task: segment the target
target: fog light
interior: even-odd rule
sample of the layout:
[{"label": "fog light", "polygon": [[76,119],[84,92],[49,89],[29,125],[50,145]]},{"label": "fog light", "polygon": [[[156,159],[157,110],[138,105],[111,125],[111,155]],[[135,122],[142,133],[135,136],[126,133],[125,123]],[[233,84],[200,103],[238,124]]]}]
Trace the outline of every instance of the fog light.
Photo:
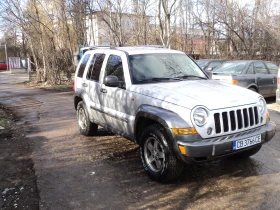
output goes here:
[{"label": "fog light", "polygon": [[186,150],[184,146],[179,145],[179,149],[181,153],[181,154],[186,155],[187,154]]}]

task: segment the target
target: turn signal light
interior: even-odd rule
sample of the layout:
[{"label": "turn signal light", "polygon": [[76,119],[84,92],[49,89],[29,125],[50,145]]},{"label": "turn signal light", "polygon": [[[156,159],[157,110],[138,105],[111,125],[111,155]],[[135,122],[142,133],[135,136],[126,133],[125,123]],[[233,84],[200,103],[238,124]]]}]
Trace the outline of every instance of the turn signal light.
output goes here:
[{"label": "turn signal light", "polygon": [[280,77],[278,77],[278,85],[280,85]]},{"label": "turn signal light", "polygon": [[237,85],[238,84],[238,80],[231,80],[231,84]]},{"label": "turn signal light", "polygon": [[191,127],[192,128],[172,128],[172,132],[177,135],[191,135],[198,134],[195,128]]},{"label": "turn signal light", "polygon": [[186,155],[187,154],[186,150],[184,146],[179,145],[179,149],[181,153],[181,154]]}]

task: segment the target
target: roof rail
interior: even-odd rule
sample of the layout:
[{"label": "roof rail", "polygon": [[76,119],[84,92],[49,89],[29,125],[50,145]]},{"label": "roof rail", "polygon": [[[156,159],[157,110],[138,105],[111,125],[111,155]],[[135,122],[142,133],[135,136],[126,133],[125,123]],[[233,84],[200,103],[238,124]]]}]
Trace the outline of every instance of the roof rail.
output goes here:
[{"label": "roof rail", "polygon": [[111,45],[96,45],[98,46],[93,46],[89,47],[89,50],[100,49],[104,48],[115,49],[115,47]]},{"label": "roof rail", "polygon": [[165,46],[161,45],[142,45],[138,47],[147,47],[160,48],[167,48]]}]

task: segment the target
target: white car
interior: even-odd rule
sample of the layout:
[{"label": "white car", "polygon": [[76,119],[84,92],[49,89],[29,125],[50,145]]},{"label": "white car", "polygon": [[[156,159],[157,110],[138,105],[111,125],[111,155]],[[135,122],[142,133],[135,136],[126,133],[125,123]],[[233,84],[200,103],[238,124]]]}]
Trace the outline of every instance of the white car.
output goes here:
[{"label": "white car", "polygon": [[95,135],[99,125],[140,145],[140,156],[145,170],[152,179],[161,182],[167,182],[176,179],[182,172],[184,163],[207,161],[231,155],[242,157],[248,157],[258,152],[264,142],[268,141],[275,135],[275,124],[270,121],[265,99],[257,93],[230,84],[208,79],[207,75],[184,52],[154,47],[129,47],[109,48],[89,50],[83,56],[77,68],[75,76],[75,86],[74,105],[77,112],[77,121],[80,132],[84,135]]}]

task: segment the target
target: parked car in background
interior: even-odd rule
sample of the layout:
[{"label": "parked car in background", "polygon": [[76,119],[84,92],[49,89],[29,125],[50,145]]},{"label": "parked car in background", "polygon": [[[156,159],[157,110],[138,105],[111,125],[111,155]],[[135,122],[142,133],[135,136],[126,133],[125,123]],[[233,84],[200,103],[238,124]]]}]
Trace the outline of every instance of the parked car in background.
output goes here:
[{"label": "parked car in background", "polygon": [[8,68],[8,66],[5,61],[0,61],[0,70],[7,70]]},{"label": "parked car in background", "polygon": [[201,68],[211,77],[212,71],[217,68],[221,66],[221,64],[225,62],[225,60],[215,59],[202,59],[200,60],[196,60],[196,62],[200,67]]},{"label": "parked car in background", "polygon": [[279,65],[278,72],[278,77],[277,82],[278,86],[276,92],[276,101],[280,106],[280,67]]},{"label": "parked car in background", "polygon": [[228,82],[232,84],[244,87],[259,93],[265,97],[275,96],[277,87],[277,77],[278,67],[274,64],[268,61],[254,60],[238,60],[234,61],[229,61],[225,62],[218,68],[213,71],[212,75],[212,79],[220,80]]}]

